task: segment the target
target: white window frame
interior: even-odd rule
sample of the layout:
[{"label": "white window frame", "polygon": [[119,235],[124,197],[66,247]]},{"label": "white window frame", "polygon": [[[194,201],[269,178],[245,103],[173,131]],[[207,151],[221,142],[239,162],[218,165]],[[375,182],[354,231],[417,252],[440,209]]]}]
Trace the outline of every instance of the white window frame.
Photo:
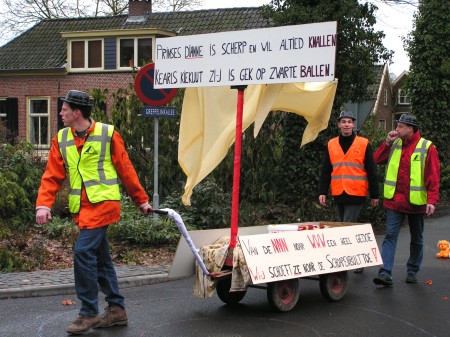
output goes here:
[{"label": "white window frame", "polygon": [[388,104],[388,93],[387,89],[384,89],[384,106],[387,106]]},{"label": "white window frame", "polygon": [[[410,100],[408,91],[406,89],[402,89],[398,89],[398,104],[401,105],[410,105]],[[402,95],[402,91],[403,90],[403,92],[406,92],[406,94]]]},{"label": "white window frame", "polygon": [[151,41],[151,47],[152,57],[154,54],[154,40],[155,40],[153,36],[141,36],[137,37],[128,37],[118,38],[117,41],[116,51],[117,49],[116,58],[117,69],[119,69],[124,70],[124,69],[128,70],[133,69],[133,67],[141,68],[140,67],[140,65],[135,63],[135,62],[131,65],[123,67],[120,63],[121,57],[121,53],[120,42],[123,40],[133,40],[133,60],[138,60],[138,40],[145,39],[150,39]]},{"label": "white window frame", "polygon": [[[6,112],[2,113],[1,112],[0,110],[0,118],[2,118],[2,117],[6,119],[7,115],[6,116]],[[5,102],[6,105],[6,98],[1,98],[0,96],[0,101],[3,102]]]},{"label": "white window frame", "polygon": [[[69,54],[68,52],[69,60],[69,67],[72,72],[80,72],[91,71],[104,70],[104,39],[100,38],[94,38],[90,39],[78,39],[70,40],[69,43]],[[101,43],[101,66],[99,67],[88,67],[89,44],[88,42],[90,41],[100,41]],[[77,68],[73,68],[72,65],[72,54],[73,42],[84,42],[84,67]]]},{"label": "white window frame", "polygon": [[[30,96],[26,98],[27,126],[27,141],[33,144],[34,148],[49,148],[51,139],[50,134],[50,106],[51,100],[49,96]],[[40,144],[32,143],[31,138],[31,131],[34,126],[34,124],[32,121],[33,118],[39,118],[39,134],[41,134],[41,122],[43,118],[47,118],[47,138],[46,143]],[[31,113],[32,106],[32,102],[38,100],[47,101],[47,113]]]},{"label": "white window frame", "polygon": [[[0,111],[0,124],[4,123],[4,121],[6,121],[7,116],[6,111],[3,113]],[[6,103],[6,99],[4,98],[0,98],[0,102],[4,102],[5,105]],[[6,129],[6,125],[4,125],[5,127]],[[3,137],[0,138],[0,139],[1,140]]]}]

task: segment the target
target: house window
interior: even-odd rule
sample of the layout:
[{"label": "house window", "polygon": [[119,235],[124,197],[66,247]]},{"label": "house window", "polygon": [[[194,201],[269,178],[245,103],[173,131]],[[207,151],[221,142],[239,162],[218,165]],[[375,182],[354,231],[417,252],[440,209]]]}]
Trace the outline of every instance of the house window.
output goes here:
[{"label": "house window", "polygon": [[405,104],[410,104],[410,100],[408,91],[405,89],[398,89],[398,104],[402,104],[407,105]]},{"label": "house window", "polygon": [[27,107],[29,119],[29,128],[28,139],[30,143],[37,147],[41,148],[45,147],[49,147],[50,143],[49,121],[50,115],[49,109],[50,107],[50,99],[47,97],[30,97],[27,101]]},{"label": "house window", "polygon": [[378,128],[385,130],[386,130],[386,121],[384,119],[380,119],[378,122]]},{"label": "house window", "polygon": [[0,123],[5,122],[6,120],[6,99],[1,99],[0,97]]},{"label": "house window", "polygon": [[0,97],[0,135],[1,133],[0,140],[0,144],[6,142],[7,124],[6,103],[6,99],[1,99]]},{"label": "house window", "polygon": [[[125,38],[123,39],[119,39],[119,51],[118,55],[119,61],[119,67],[124,68],[139,67],[148,63],[152,61],[152,38]],[[137,60],[137,62],[134,61]]]},{"label": "house window", "polygon": [[102,68],[102,40],[89,40],[85,41],[71,41],[71,69],[85,69]]},{"label": "house window", "polygon": [[387,106],[388,104],[388,93],[387,89],[384,89],[384,106]]},{"label": "house window", "polygon": [[0,143],[8,143],[13,144],[17,141],[18,131],[18,98],[0,98]]}]

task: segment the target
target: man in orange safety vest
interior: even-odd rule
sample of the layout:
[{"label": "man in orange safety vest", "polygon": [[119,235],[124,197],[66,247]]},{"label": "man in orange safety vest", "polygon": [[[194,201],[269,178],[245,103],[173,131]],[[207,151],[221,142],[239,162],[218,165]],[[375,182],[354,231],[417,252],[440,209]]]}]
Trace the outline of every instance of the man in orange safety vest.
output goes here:
[{"label": "man in orange safety vest", "polygon": [[[340,130],[340,135],[331,139],[328,143],[327,150],[325,154],[319,184],[319,203],[326,208],[328,191],[331,184],[331,194],[334,200],[339,218],[341,222],[357,222],[362,206],[368,195],[370,195],[371,203],[372,207],[378,206],[379,190],[376,165],[374,161],[372,148],[367,138],[358,136],[354,131],[356,118],[354,117],[352,112],[344,111],[339,114],[337,126]],[[364,268],[358,268],[354,272],[361,273]]]}]

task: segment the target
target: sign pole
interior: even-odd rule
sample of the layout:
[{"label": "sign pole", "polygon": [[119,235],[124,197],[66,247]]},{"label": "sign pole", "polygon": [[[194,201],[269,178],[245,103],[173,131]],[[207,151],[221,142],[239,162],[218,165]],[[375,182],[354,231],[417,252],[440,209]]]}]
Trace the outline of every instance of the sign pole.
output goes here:
[{"label": "sign pole", "polygon": [[[154,183],[153,204],[153,208],[155,209],[159,209],[159,204],[158,183],[159,185],[158,178],[158,149],[159,143],[158,145],[159,122],[159,118],[154,118]],[[155,211],[153,214],[153,219],[156,220],[158,219],[158,215]]]},{"label": "sign pole", "polygon": [[[165,107],[161,106],[164,105],[171,101],[177,93],[177,89],[154,89],[154,83],[155,73],[154,69],[155,65],[154,63],[149,63],[141,68],[138,72],[135,79],[134,86],[137,95],[141,100],[143,102],[151,106],[144,106],[141,111],[144,117],[150,117],[154,118],[154,182],[153,205],[153,209],[159,209],[159,200],[158,187],[159,183],[158,178],[158,155],[159,157],[158,149],[159,145],[158,141],[159,135],[159,117],[176,118],[176,109],[173,107]],[[153,216],[153,220],[158,220],[158,214],[154,211]]]},{"label": "sign pole", "polygon": [[238,90],[237,109],[236,114],[236,128],[234,152],[234,169],[233,176],[232,199],[232,207],[231,224],[230,241],[229,248],[231,249],[235,248],[238,231],[239,198],[240,182],[240,164],[241,160],[242,138],[242,124],[243,114],[244,96],[244,92],[247,86],[245,84],[241,86],[233,86],[230,88]]}]

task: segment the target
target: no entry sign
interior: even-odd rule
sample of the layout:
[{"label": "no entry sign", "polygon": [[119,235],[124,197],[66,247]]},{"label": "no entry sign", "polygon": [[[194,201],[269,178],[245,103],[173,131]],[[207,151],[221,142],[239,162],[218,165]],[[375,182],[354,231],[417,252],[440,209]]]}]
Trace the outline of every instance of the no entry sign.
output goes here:
[{"label": "no entry sign", "polygon": [[154,88],[154,63],[149,63],[140,69],[135,79],[134,86],[136,93],[143,103],[153,106],[161,106],[166,104],[171,101],[174,97],[177,91],[175,88],[157,89]]}]

